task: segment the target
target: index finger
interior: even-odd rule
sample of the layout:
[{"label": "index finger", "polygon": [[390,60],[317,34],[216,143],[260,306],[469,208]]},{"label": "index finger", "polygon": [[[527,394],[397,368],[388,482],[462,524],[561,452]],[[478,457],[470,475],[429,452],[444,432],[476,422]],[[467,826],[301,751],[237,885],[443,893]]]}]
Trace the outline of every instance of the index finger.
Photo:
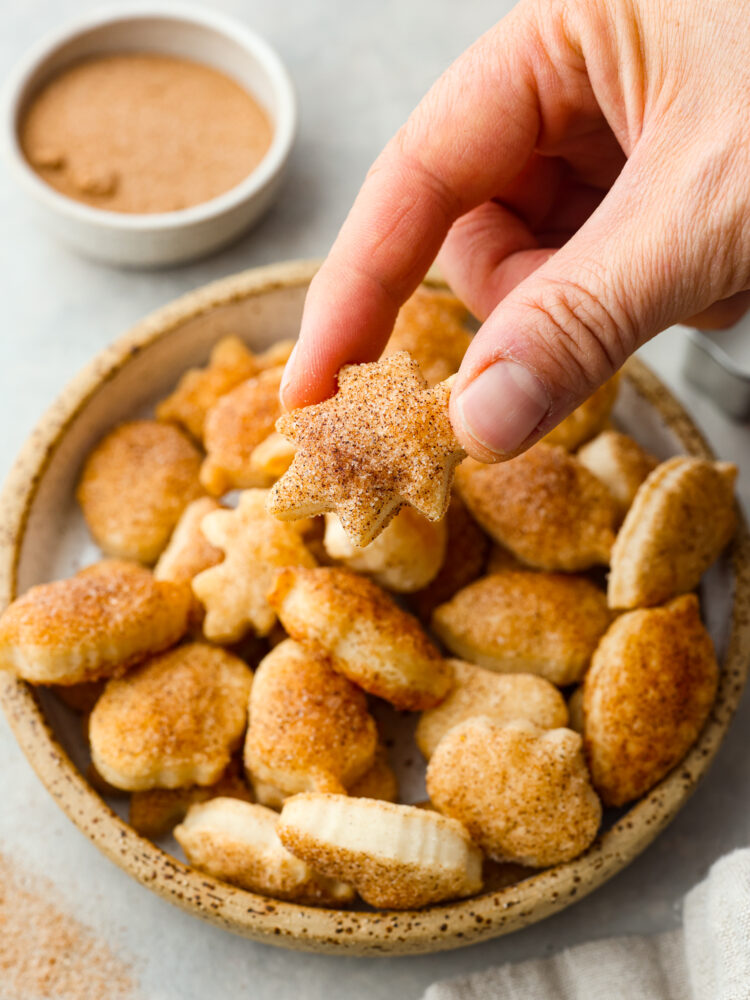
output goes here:
[{"label": "index finger", "polygon": [[385,345],[401,304],[415,289],[433,261],[452,223],[461,215],[490,198],[518,173],[534,150],[540,119],[532,62],[537,51],[528,3],[521,5],[474,44],[439,79],[373,165],[330,252],[308,291],[298,345],[288,364],[282,388],[282,399],[288,408],[315,403],[334,393],[336,373],[343,364],[377,359]]}]

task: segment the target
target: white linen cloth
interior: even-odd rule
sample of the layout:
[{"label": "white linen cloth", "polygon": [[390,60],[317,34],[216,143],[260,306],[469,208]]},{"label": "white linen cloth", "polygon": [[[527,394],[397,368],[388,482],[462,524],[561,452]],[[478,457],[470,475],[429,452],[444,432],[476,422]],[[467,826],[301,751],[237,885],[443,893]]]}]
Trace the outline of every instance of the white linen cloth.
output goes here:
[{"label": "white linen cloth", "polygon": [[683,902],[683,929],[648,937],[628,936],[589,943],[563,951],[554,957],[508,965],[429,987],[422,1000],[750,1000],[750,848],[733,852],[715,863],[705,880],[691,890]]}]

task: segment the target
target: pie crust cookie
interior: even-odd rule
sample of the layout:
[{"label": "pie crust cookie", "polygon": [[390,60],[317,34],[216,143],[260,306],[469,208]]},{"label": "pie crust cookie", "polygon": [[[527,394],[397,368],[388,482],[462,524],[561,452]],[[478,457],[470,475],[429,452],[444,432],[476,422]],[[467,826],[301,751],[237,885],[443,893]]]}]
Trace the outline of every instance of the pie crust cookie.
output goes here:
[{"label": "pie crust cookie", "polygon": [[409,504],[430,521],[441,520],[447,507],[454,469],[465,454],[454,435],[448,414],[450,387],[444,382],[430,389],[414,360],[404,351],[375,363],[344,366],[339,373],[337,394],[324,402],[288,412],[278,419],[276,428],[298,447],[290,468],[272,488],[268,510],[285,521],[331,511],[337,514],[353,545],[364,546],[371,542],[404,504]]},{"label": "pie crust cookie", "polygon": [[736,526],[736,515],[733,491],[737,472],[736,465],[691,457],[680,456],[664,462],[655,469],[641,486],[620,530],[613,549],[607,597],[612,608],[625,609],[659,604],[696,587],[704,571],[715,561],[731,539]]}]

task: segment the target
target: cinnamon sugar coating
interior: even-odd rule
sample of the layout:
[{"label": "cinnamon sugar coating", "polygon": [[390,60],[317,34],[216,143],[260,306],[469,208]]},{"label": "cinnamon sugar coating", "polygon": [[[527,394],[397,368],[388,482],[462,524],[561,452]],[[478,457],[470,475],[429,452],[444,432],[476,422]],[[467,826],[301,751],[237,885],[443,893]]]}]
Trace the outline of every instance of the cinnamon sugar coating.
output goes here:
[{"label": "cinnamon sugar coating", "polygon": [[282,844],[277,835],[278,814],[262,806],[220,797],[191,807],[183,823],[175,829],[174,834],[192,865],[209,874],[263,895],[310,904],[341,905],[352,901],[355,894],[349,886],[319,874],[303,861],[290,854]]},{"label": "cinnamon sugar coating", "polygon": [[609,562],[618,510],[616,502],[605,485],[563,448],[541,442],[518,457],[490,466],[468,459],[457,471],[456,484],[471,514],[491,537],[514,553],[523,562],[540,569],[574,571]]},{"label": "cinnamon sugar coating", "polygon": [[574,859],[594,841],[601,819],[601,804],[591,784],[582,750],[582,738],[565,727],[543,731],[527,722],[517,721],[503,725],[485,717],[473,717],[450,730],[439,743],[427,768],[427,789],[432,801],[442,813],[462,821],[473,839],[492,860],[513,862],[534,867],[545,867]]},{"label": "cinnamon sugar coating", "polygon": [[420,286],[400,309],[390,338],[383,353],[383,358],[405,350],[416,360],[427,383],[432,387],[457,372],[472,338],[466,327],[470,315],[465,306],[449,292]]},{"label": "cinnamon sugar coating", "polygon": [[266,370],[242,383],[221,397],[205,416],[204,443],[207,454],[200,471],[200,481],[211,495],[220,496],[233,489],[267,485],[266,479],[251,467],[253,452],[273,431],[281,410],[279,395],[283,366],[278,366]]},{"label": "cinnamon sugar coating", "polygon": [[634,610],[617,619],[599,644],[583,686],[583,723],[585,744],[594,783],[605,804],[619,806],[642,796],[679,762],[697,738],[706,721],[716,695],[718,668],[711,639],[701,621],[697,597],[692,594],[679,597],[662,607]]},{"label": "cinnamon sugar coating", "polygon": [[562,446],[571,452],[605,428],[618,394],[620,377],[618,373],[602,385],[586,400],[546,435],[543,439],[547,444]]},{"label": "cinnamon sugar coating", "polygon": [[612,612],[608,609],[605,594],[588,579],[562,574],[507,570],[481,578],[460,591],[448,602],[435,610],[432,621],[433,631],[452,652],[463,659],[489,669],[509,673],[536,673],[557,685],[566,685],[580,680],[586,670],[599,640],[611,622]]},{"label": "cinnamon sugar coating", "polygon": [[365,901],[374,906],[401,909],[423,906],[443,900],[471,895],[481,890],[481,855],[461,824],[444,816],[412,806],[394,804],[378,800],[326,794],[307,793],[292,797],[285,802],[277,828],[278,835],[287,849],[322,873],[353,885]]},{"label": "cinnamon sugar coating", "polygon": [[525,673],[499,674],[467,662],[454,659],[450,661],[454,674],[454,687],[442,704],[421,714],[415,736],[417,744],[423,756],[429,760],[443,736],[456,725],[475,716],[487,716],[500,723],[512,722],[519,719],[527,721],[542,729],[552,729],[567,726],[568,714],[564,699],[554,685],[540,677]]},{"label": "cinnamon sugar coating", "polygon": [[193,368],[186,371],[171,394],[159,403],[156,409],[157,419],[178,424],[199,441],[203,440],[205,420],[210,409],[225,395],[241,383],[267,368],[285,364],[293,346],[293,341],[282,341],[260,354],[253,353],[238,336],[227,336],[218,341],[212,350],[208,364],[203,368]]},{"label": "cinnamon sugar coating", "polygon": [[159,556],[186,506],[204,493],[198,479],[202,457],[190,440],[176,427],[149,420],[138,420],[121,424],[103,438],[86,459],[77,490],[77,498],[94,539],[106,555],[153,564]]},{"label": "cinnamon sugar coating", "polygon": [[363,692],[331,667],[327,659],[307,650],[290,638],[274,648],[261,662],[255,674],[249,705],[250,720],[244,747],[244,764],[252,779],[273,786],[285,795],[303,791],[342,791],[366,773],[374,763],[377,741],[377,731]]},{"label": "cinnamon sugar coating", "polygon": [[435,706],[447,695],[452,683],[452,670],[415,619],[397,606],[390,596],[369,580],[343,569],[321,567],[314,569],[297,567],[280,570],[268,599],[289,635],[301,643],[329,657],[333,668],[370,693],[384,698],[400,709],[419,710]]},{"label": "cinnamon sugar coating", "polygon": [[120,675],[135,663],[172,645],[180,639],[187,629],[191,597],[189,587],[184,584],[156,581],[150,571],[134,563],[106,559],[81,571],[72,578],[35,586],[9,606],[0,618],[0,669],[7,669],[33,684],[75,685],[101,678]]},{"label": "cinnamon sugar coating", "polygon": [[202,643],[190,643],[150,659],[121,679],[111,679],[93,710],[89,724],[92,759],[99,773],[114,786],[132,791],[154,788],[173,788],[191,785],[210,785],[217,781],[228,765],[232,753],[239,745],[245,728],[252,673],[245,663],[224,650]]},{"label": "cinnamon sugar coating", "polygon": [[218,510],[203,517],[201,530],[210,543],[225,553],[223,562],[194,576],[192,583],[193,592],[207,611],[203,627],[206,638],[223,643],[238,641],[250,628],[259,636],[268,635],[276,621],[276,614],[266,597],[279,567],[300,565],[310,567],[316,564],[295,527],[279,522],[266,512],[267,490],[247,490],[242,493],[237,508],[232,510]]},{"label": "cinnamon sugar coating", "polygon": [[277,429],[298,447],[290,468],[272,488],[268,511],[285,520],[335,511],[353,544],[361,547],[372,541],[405,503],[433,522],[444,517],[454,470],[465,454],[455,437],[448,416],[449,386],[444,383],[429,389],[416,362],[404,351],[376,363],[344,366],[339,373],[337,394],[324,402],[286,413],[277,421]]},{"label": "cinnamon sugar coating", "polygon": [[696,587],[703,573],[718,557],[733,535],[736,525],[736,514],[733,490],[737,472],[735,465],[680,455],[662,463],[648,477],[639,489],[618,535],[613,549],[608,588],[608,599],[611,607],[625,609],[658,604]]}]

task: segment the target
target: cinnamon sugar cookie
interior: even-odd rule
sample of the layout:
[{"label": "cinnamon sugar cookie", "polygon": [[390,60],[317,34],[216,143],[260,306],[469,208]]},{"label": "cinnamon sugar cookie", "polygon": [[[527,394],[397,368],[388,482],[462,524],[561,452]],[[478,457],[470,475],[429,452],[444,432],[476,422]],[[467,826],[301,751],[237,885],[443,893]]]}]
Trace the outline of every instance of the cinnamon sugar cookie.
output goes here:
[{"label": "cinnamon sugar cookie", "polygon": [[114,560],[105,560],[81,571],[72,578],[35,586],[9,606],[0,618],[0,669],[7,669],[33,684],[75,685],[100,678],[122,674],[135,663],[174,644],[186,632],[191,601],[190,588],[185,584],[156,581],[150,571],[136,564]]},{"label": "cinnamon sugar cookie", "polygon": [[543,439],[547,444],[562,446],[571,452],[603,430],[608,420],[618,394],[620,377],[619,372],[606,382],[578,407],[546,435]]},{"label": "cinnamon sugar cookie", "polygon": [[582,447],[577,453],[578,460],[603,482],[609,489],[618,504],[620,516],[624,517],[633,501],[641,484],[658,464],[658,460],[646,451],[631,437],[613,430],[605,430]]},{"label": "cinnamon sugar cookie", "polygon": [[339,373],[337,394],[323,402],[286,413],[277,421],[277,429],[298,447],[290,468],[272,488],[268,511],[285,520],[335,511],[354,546],[364,546],[373,540],[403,505],[408,503],[432,522],[444,517],[455,466],[465,455],[454,434],[448,416],[449,387],[445,382],[429,389],[416,362],[404,351],[377,363],[344,366]]},{"label": "cinnamon sugar cookie", "polygon": [[298,567],[280,570],[268,598],[286,631],[297,641],[329,656],[333,667],[368,692],[388,700],[399,709],[418,710],[435,706],[447,695],[452,683],[452,671],[415,619],[398,607],[390,597],[374,583],[347,570],[335,568],[309,569]]},{"label": "cinnamon sugar cookie", "polygon": [[680,456],[664,462],[653,471],[639,489],[617,537],[613,550],[608,589],[610,607],[625,609],[658,604],[694,588],[705,570],[716,560],[733,535],[736,524],[735,502],[733,493],[737,470],[735,465],[692,457]]},{"label": "cinnamon sugar cookie", "polygon": [[461,824],[438,814],[411,806],[339,795],[308,793],[292,797],[285,802],[277,828],[278,835],[287,849],[322,873],[353,885],[365,901],[374,906],[401,909],[423,906],[443,900],[471,895],[482,889],[481,854]]},{"label": "cinnamon sugar cookie", "polygon": [[245,663],[224,650],[202,643],[191,643],[150,659],[122,678],[109,681],[91,715],[89,725],[92,759],[99,773],[112,785],[129,791],[213,784],[227,767],[232,753],[239,745],[245,728],[252,673]]},{"label": "cinnamon sugar cookie", "polygon": [[149,420],[139,420],[121,424],[103,438],[87,458],[77,489],[77,497],[89,528],[96,542],[106,555],[153,564],[161,553],[186,506],[204,493],[198,479],[201,461],[199,452],[185,435],[175,427]]},{"label": "cinnamon sugar cookie", "polygon": [[401,307],[390,338],[383,353],[383,358],[406,350],[417,362],[428,385],[433,386],[457,372],[472,338],[466,327],[469,316],[468,309],[454,296],[448,292],[420,286]]}]

